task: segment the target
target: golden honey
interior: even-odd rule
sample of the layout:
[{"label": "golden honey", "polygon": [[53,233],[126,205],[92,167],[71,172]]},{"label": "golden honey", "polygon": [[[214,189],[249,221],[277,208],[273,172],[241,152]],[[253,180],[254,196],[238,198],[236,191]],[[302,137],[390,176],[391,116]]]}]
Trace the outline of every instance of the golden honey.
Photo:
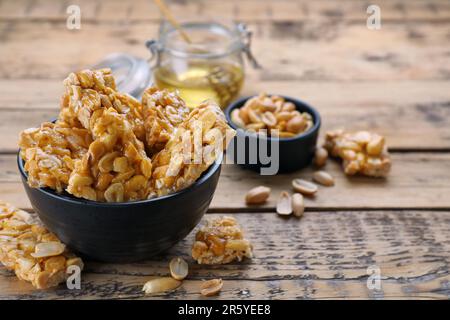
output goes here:
[{"label": "golden honey", "polygon": [[244,80],[244,72],[241,65],[232,63],[228,61],[212,62],[205,60],[189,62],[182,72],[175,72],[172,67],[162,65],[154,71],[154,80],[157,87],[161,89],[177,90],[188,106],[193,107],[206,100],[212,100],[219,104],[222,108],[226,108],[231,101],[236,98],[242,87]]},{"label": "golden honey", "polygon": [[146,45],[151,53],[150,64],[152,71],[154,85],[161,89],[177,90],[188,106],[192,108],[199,105],[206,100],[213,100],[223,109],[227,107],[230,102],[237,97],[243,85],[245,76],[244,71],[244,56],[255,67],[259,66],[251,53],[250,46],[251,33],[247,30],[245,24],[237,24],[233,22],[225,23],[217,21],[189,21],[180,23],[181,28],[189,40],[182,36],[179,29],[174,28],[171,24],[163,21],[160,27],[159,39],[146,41]]}]

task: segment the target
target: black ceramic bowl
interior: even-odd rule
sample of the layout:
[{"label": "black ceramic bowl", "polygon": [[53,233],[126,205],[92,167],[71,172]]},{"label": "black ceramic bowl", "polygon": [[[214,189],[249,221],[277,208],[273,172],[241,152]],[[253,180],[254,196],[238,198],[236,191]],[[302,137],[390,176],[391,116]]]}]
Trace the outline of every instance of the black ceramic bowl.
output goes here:
[{"label": "black ceramic bowl", "polygon": [[76,198],[68,194],[58,194],[49,188],[31,188],[27,182],[27,175],[23,166],[23,161],[18,155],[18,165],[24,187],[32,206],[48,229],[54,233],[73,250],[91,259],[109,262],[132,262],[146,259],[159,253],[169,248],[188,235],[198,223],[206,211],[212,199],[219,177],[221,169],[221,159],[217,160],[193,185],[179,192],[165,196],[148,200],[120,203],[103,203]]},{"label": "black ceramic bowl", "polygon": [[[266,150],[270,150],[275,139],[278,144],[279,153],[278,162],[278,173],[291,172],[308,166],[313,158],[321,122],[320,116],[317,110],[302,101],[290,97],[282,96],[286,101],[294,103],[297,109],[301,112],[307,112],[313,117],[313,127],[301,134],[291,138],[272,138],[249,132],[242,129],[231,121],[231,113],[234,109],[242,107],[248,99],[253,96],[249,97],[245,97],[234,102],[228,107],[225,113],[229,123],[233,128],[237,130],[237,134],[230,149],[232,150],[234,161],[245,168],[251,169],[262,173],[261,169],[266,168],[266,173],[272,174],[276,166],[272,163],[267,163],[267,159],[261,158],[259,154],[271,154]],[[239,139],[241,143],[236,143]],[[269,158],[273,159],[272,154]],[[260,149],[263,145],[263,150]]]}]

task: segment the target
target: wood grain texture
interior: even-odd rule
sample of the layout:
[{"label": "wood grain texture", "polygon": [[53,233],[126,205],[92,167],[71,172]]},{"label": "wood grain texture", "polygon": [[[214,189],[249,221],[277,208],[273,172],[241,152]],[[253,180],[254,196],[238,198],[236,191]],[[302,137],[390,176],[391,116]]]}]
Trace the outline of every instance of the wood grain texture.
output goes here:
[{"label": "wood grain texture", "polygon": [[[67,298],[88,299],[97,298],[142,299],[146,298],[141,291],[142,285],[153,276],[164,276],[168,274],[168,261],[174,256],[183,256],[191,265],[189,277],[178,290],[169,294],[158,295],[152,298],[191,299],[202,299],[198,293],[201,280],[219,277],[226,282],[219,298],[238,299],[266,299],[389,298],[437,298],[444,299],[450,297],[450,276],[448,267],[450,262],[450,212],[381,211],[371,212],[307,212],[301,220],[295,218],[285,219],[272,214],[234,214],[246,230],[246,237],[253,243],[255,258],[244,263],[221,266],[197,266],[189,256],[193,233],[170,251],[150,261],[134,264],[108,264],[87,262],[85,271],[82,275],[82,291],[64,289],[61,285],[57,290],[33,291],[30,285],[20,281],[8,271],[0,268],[0,298],[17,299],[31,298],[44,299],[63,299]],[[381,290],[370,291],[366,285],[368,277],[367,270],[368,266],[378,266],[381,271]]]},{"label": "wood grain texture", "polygon": [[[310,81],[306,82],[298,81],[289,82],[281,81],[260,82],[256,81],[247,83],[242,95],[252,95],[262,91],[298,97],[309,103],[318,109],[322,117],[322,133],[328,130],[339,128],[372,130],[386,136],[390,147],[396,150],[410,149],[419,150],[450,150],[450,89],[450,81],[404,81],[345,83]],[[17,80],[0,80],[0,133],[2,140],[0,152],[11,152],[16,150],[19,132],[26,128],[35,126],[43,121],[47,121],[57,117],[60,97],[63,90],[61,80]],[[22,93],[26,87],[26,94]]]},{"label": "wood grain texture", "polygon": [[[449,30],[450,22],[434,23],[429,22],[419,23],[383,24],[382,30],[374,31],[367,29],[366,24],[361,22],[335,22],[331,20],[320,20],[307,23],[303,21],[249,23],[249,28],[254,31],[253,52],[265,69],[259,70],[248,69],[251,79],[262,81],[290,81],[301,80],[340,81],[393,80],[450,80]],[[49,78],[62,79],[71,71],[92,65],[111,52],[126,52],[147,59],[151,55],[144,45],[145,41],[157,35],[158,24],[149,22],[125,23],[119,21],[100,24],[87,22],[83,24],[80,30],[68,30],[64,21],[4,21],[0,20],[0,39],[2,43],[0,59],[0,79],[25,78],[33,78],[44,79]]]},{"label": "wood grain texture", "polygon": [[[399,208],[421,208],[450,209],[450,154],[409,153],[401,154],[396,153],[392,155],[393,168],[391,173],[387,179],[377,179],[365,177],[348,177],[344,175],[338,163],[333,160],[329,160],[325,169],[334,176],[336,183],[334,187],[321,187],[314,198],[305,198],[306,206],[311,209],[320,210]],[[309,168],[293,173],[274,176],[261,176],[257,173],[241,169],[236,165],[224,164],[217,189],[210,207],[210,211],[219,211],[223,212],[245,210],[256,211],[261,210],[274,212],[275,203],[280,192],[284,190],[291,191],[291,179],[300,177],[310,180],[314,168]],[[0,192],[2,200],[9,201],[23,208],[31,208],[24,191],[20,181],[14,155],[0,155]],[[244,200],[245,194],[250,189],[259,185],[265,185],[272,188],[272,193],[267,203],[261,207],[246,207]]]},{"label": "wood grain texture", "polygon": [[[301,0],[229,0],[225,1],[217,0],[191,0],[189,1],[167,1],[175,15],[184,16],[196,16],[200,15],[211,16],[221,15],[225,18],[253,21],[271,21],[304,19],[366,20],[367,16],[366,11],[369,2],[350,0],[331,1],[317,0],[313,1]],[[83,18],[89,21],[93,20],[102,22],[122,19],[127,22],[142,21],[155,21],[161,17],[156,7],[151,1],[141,0],[126,1],[118,0],[101,1],[97,0],[73,0],[69,3],[79,5],[82,9]],[[388,21],[406,20],[411,21],[438,21],[450,19],[450,6],[446,0],[431,0],[427,1],[415,0],[409,0],[407,6],[402,0],[377,0],[377,4],[382,10],[384,19]],[[10,20],[22,19],[63,20],[67,18],[66,10],[67,4],[61,3],[56,0],[16,0],[12,1],[2,1],[0,5],[0,18]]]},{"label": "wood grain texture", "polygon": [[[377,0],[382,16],[382,30],[372,32],[366,28],[366,1],[348,0],[333,1],[321,0],[195,0],[170,2],[175,16],[192,18],[216,16],[247,22],[254,35],[253,52],[263,66],[263,70],[248,70],[243,96],[263,91],[299,97],[317,107],[323,118],[323,131],[340,127],[375,130],[387,136],[389,145],[393,150],[393,171],[387,180],[344,176],[338,163],[329,160],[326,169],[336,177],[336,187],[321,187],[316,198],[306,199],[307,211],[302,219],[278,217],[274,212],[275,199],[281,190],[290,190],[290,180],[295,177],[311,178],[312,169],[274,177],[262,177],[231,165],[225,165],[208,216],[217,216],[214,212],[233,215],[241,222],[255,248],[255,258],[244,262],[221,266],[198,266],[188,257],[193,234],[167,252],[149,261],[132,264],[109,264],[87,261],[81,290],[66,290],[63,285],[54,290],[36,291],[28,284],[19,280],[10,272],[0,266],[0,299],[202,299],[199,290],[202,279],[221,277],[226,283],[218,299],[362,299],[450,299],[450,90],[450,2],[443,0]],[[17,135],[23,129],[56,117],[62,88],[61,81],[69,72],[89,66],[111,52],[127,52],[146,59],[149,55],[143,41],[156,36],[160,15],[149,0],[122,1],[71,0],[69,4],[79,4],[82,10],[82,29],[74,32],[66,29],[66,8],[69,3],[52,0],[0,0],[0,194],[0,198],[26,209],[31,209],[19,178],[13,153],[17,147]],[[153,276],[168,275],[168,261],[174,256],[184,256],[192,267],[189,277],[177,291],[152,297],[144,296],[141,290],[143,284]],[[242,200],[246,190],[264,183],[274,189],[266,206],[247,208]],[[382,278],[382,290],[368,290],[368,266],[379,266]]]}]

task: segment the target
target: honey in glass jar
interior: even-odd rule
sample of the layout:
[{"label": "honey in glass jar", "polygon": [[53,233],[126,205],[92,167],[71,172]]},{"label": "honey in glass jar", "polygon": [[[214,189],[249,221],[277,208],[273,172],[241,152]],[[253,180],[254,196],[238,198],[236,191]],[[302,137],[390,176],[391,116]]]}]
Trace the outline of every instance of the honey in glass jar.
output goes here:
[{"label": "honey in glass jar", "polygon": [[257,64],[249,50],[251,33],[241,24],[234,24],[228,25],[217,22],[185,22],[180,25],[189,37],[190,42],[186,41],[177,30],[164,21],[160,27],[159,40],[152,40],[147,42],[147,46],[153,54],[153,70],[154,84],[158,87],[177,91],[190,107],[194,107],[209,99],[216,101],[222,108],[226,108],[231,101],[237,97],[243,85],[245,79],[243,60],[243,53],[246,53],[252,63]]}]

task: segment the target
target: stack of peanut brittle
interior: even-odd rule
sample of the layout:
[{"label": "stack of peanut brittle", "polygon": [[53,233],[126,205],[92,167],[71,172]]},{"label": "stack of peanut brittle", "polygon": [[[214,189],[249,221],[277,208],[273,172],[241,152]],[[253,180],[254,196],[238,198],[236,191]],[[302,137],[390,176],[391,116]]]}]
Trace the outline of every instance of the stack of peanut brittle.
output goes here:
[{"label": "stack of peanut brittle", "polygon": [[20,138],[21,155],[24,161],[30,187],[48,187],[59,192],[65,191],[77,197],[96,201],[119,202],[145,199],[178,191],[194,183],[209,166],[221,156],[234,132],[228,125],[220,108],[209,102],[191,110],[185,104],[183,100],[174,93],[154,88],[147,89],[143,96],[142,103],[130,96],[116,91],[114,79],[109,69],[86,70],[70,74],[64,82],[65,90],[61,100],[61,109],[56,123],[44,123],[38,128],[27,129],[22,132]]}]

